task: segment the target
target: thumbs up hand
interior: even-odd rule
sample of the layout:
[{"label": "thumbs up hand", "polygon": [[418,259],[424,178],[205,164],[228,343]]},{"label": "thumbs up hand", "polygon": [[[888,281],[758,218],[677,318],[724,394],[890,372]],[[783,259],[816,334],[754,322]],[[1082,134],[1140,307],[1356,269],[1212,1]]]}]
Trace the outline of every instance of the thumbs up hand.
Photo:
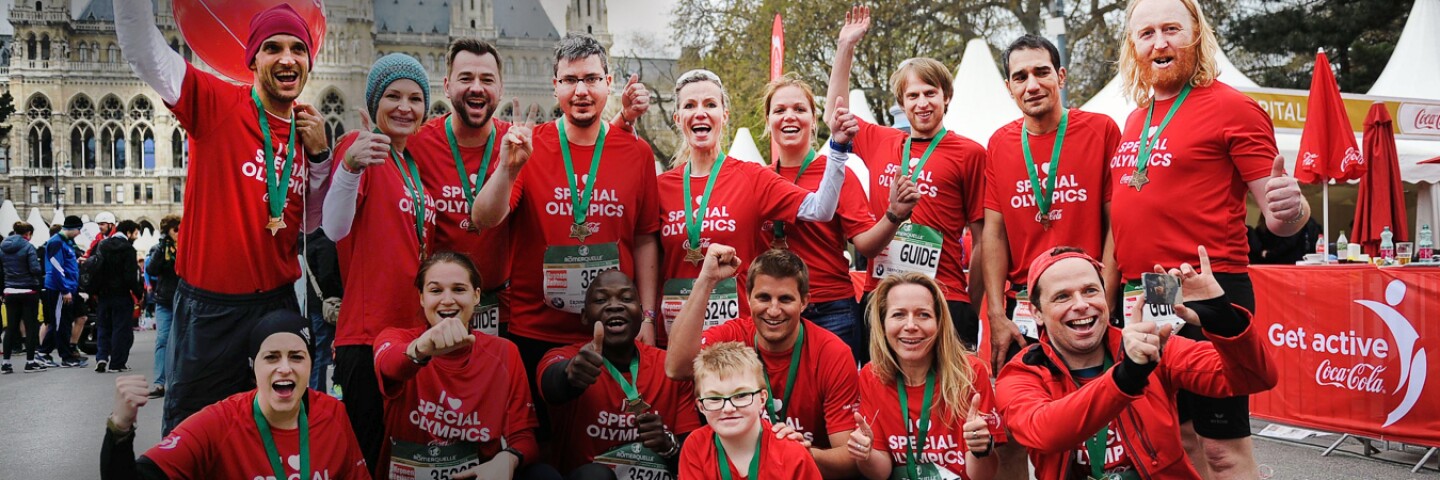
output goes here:
[{"label": "thumbs up hand", "polygon": [[601,375],[604,361],[600,353],[603,349],[604,339],[604,327],[603,322],[593,321],[594,336],[593,341],[583,346],[577,354],[567,365],[565,370],[568,383],[577,388],[584,389],[594,384]]},{"label": "thumbs up hand", "polygon": [[1303,221],[1308,214],[1305,199],[1298,185],[1297,181],[1286,172],[1284,156],[1277,155],[1274,161],[1270,175],[1265,184],[1264,196],[1266,201],[1264,213],[1267,217],[1289,224],[1299,223]]},{"label": "thumbs up hand", "polygon": [[838,96],[831,102],[831,108],[835,108],[835,114],[829,124],[833,141],[838,144],[846,144],[850,143],[858,132],[858,122],[854,116],[847,107],[844,97]]},{"label": "thumbs up hand", "polygon": [[983,455],[989,451],[992,446],[993,439],[990,433],[989,424],[979,411],[980,395],[975,393],[971,399],[969,408],[963,428],[963,433],[968,450],[971,454]]},{"label": "thumbs up hand", "polygon": [[847,450],[856,461],[865,461],[873,450],[873,442],[874,438],[873,429],[861,414],[857,410],[854,414],[856,424],[856,428],[850,432],[849,440],[847,443]]},{"label": "thumbs up hand", "polygon": [[355,131],[356,137],[354,141],[347,150],[343,162],[343,168],[353,173],[358,173],[368,167],[385,162],[390,154],[390,138],[384,134],[376,133],[371,119],[367,111],[360,110],[362,129]]},{"label": "thumbs up hand", "polygon": [[632,123],[639,119],[650,107],[651,95],[645,85],[639,82],[639,74],[631,74],[621,94],[622,108],[620,114],[626,123]]}]

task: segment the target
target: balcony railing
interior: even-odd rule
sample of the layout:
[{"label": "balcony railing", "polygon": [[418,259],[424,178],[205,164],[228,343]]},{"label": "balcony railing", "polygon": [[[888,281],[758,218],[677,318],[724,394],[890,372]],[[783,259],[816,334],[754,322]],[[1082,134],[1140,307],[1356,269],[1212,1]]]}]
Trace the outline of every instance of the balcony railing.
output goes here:
[{"label": "balcony railing", "polygon": [[92,169],[74,168],[43,168],[22,167],[11,169],[10,175],[17,177],[53,177],[57,175],[68,178],[141,178],[168,177],[182,177],[186,175],[186,168],[160,167],[153,169],[123,169],[101,168]]}]

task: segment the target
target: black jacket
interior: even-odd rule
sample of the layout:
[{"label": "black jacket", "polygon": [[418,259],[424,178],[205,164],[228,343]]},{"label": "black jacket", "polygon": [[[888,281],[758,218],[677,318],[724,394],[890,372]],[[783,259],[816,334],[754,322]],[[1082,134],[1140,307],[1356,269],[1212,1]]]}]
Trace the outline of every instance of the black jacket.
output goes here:
[{"label": "black jacket", "polygon": [[326,236],[323,230],[317,228],[315,231],[300,238],[308,243],[303,246],[307,263],[306,267],[309,273],[314,276],[324,297],[319,297],[308,279],[304,279],[308,293],[307,310],[307,316],[321,313],[323,298],[336,297],[343,297],[343,289],[336,244]]},{"label": "black jacket", "polygon": [[153,278],[152,287],[156,297],[156,302],[169,308],[173,305],[174,297],[180,279],[175,271],[176,243],[171,237],[165,236],[149,251],[146,273]]},{"label": "black jacket", "polygon": [[37,249],[21,235],[11,235],[0,242],[0,263],[3,263],[3,270],[0,270],[0,278],[3,278],[3,288],[29,289],[38,291],[43,287],[44,271],[41,265]]},{"label": "black jacket", "polygon": [[96,292],[98,296],[105,297],[125,295],[132,295],[136,299],[143,299],[145,294],[144,285],[139,274],[139,267],[137,261],[137,252],[128,238],[122,234],[104,239],[98,247],[102,263],[100,269],[99,287]]}]

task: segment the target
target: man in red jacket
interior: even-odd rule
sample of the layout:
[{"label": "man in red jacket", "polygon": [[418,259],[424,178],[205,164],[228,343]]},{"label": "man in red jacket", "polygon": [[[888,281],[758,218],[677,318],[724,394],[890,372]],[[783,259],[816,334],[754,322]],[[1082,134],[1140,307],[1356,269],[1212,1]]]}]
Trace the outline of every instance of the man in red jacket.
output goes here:
[{"label": "man in red jacket", "polygon": [[1037,479],[1075,478],[1076,472],[1089,478],[1201,478],[1184,454],[1174,401],[1177,388],[1217,397],[1258,393],[1274,386],[1278,376],[1260,337],[1250,326],[1250,312],[1230,303],[1211,271],[1204,247],[1199,248],[1200,270],[1185,264],[1169,272],[1182,278],[1182,297],[1190,300],[1173,308],[1187,323],[1200,326],[1210,342],[1198,342],[1171,334],[1171,326],[1144,321],[1133,323],[1122,330],[1108,325],[1109,312],[1099,263],[1078,248],[1059,247],[1037,257],[1031,264],[1027,283],[1041,323],[1040,343],[1032,344],[1006,365],[998,377],[997,397],[1013,439],[1028,448]]}]

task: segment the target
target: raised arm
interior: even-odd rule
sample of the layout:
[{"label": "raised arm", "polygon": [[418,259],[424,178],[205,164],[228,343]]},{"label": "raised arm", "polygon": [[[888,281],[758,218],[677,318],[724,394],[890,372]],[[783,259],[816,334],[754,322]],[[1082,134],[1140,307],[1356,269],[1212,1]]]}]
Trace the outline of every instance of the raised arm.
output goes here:
[{"label": "raised arm", "polygon": [[711,244],[707,250],[701,271],[669,332],[669,345],[665,364],[667,376],[674,380],[689,380],[693,375],[693,360],[699,353],[705,313],[712,290],[719,281],[736,275],[741,261],[736,257],[734,248],[720,244]]},{"label": "raised arm", "polygon": [[[849,78],[856,47],[867,31],[870,25],[870,12],[867,6],[856,6],[847,12],[844,25],[839,35],[826,95],[827,100],[842,97],[848,98]],[[824,117],[827,122],[831,121],[836,115],[834,108],[827,108]]]},{"label": "raised arm", "polygon": [[155,90],[166,104],[173,105],[178,102],[187,67],[186,60],[178,53],[171,50],[157,26],[151,0],[114,0],[114,9],[117,40],[126,60],[138,77]]}]

